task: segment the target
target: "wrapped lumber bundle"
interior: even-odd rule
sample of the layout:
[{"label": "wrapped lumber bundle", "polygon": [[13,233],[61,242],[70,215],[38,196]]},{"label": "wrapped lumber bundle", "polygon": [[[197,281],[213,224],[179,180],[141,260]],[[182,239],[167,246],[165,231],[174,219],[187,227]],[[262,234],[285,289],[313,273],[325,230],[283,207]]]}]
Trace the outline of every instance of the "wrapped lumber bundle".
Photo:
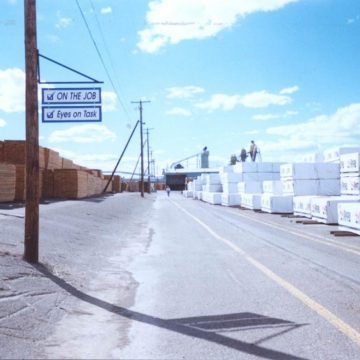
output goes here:
[{"label": "wrapped lumber bundle", "polygon": [[59,153],[53,150],[46,148],[44,148],[45,164],[44,168],[49,170],[60,169],[62,168],[62,159],[59,154]]},{"label": "wrapped lumber bundle", "polygon": [[8,164],[0,163],[0,202],[7,202],[14,201],[15,197],[15,191],[16,173],[16,169],[14,165]]},{"label": "wrapped lumber bundle", "polygon": [[2,141],[0,141],[0,162],[4,162],[4,149],[3,151],[4,146],[4,142]]},{"label": "wrapped lumber bundle", "polygon": [[81,170],[69,169],[54,169],[54,195],[56,198],[69,199],[78,199],[83,198],[88,196],[88,176],[87,172]]},{"label": "wrapped lumber bundle", "polygon": [[[25,140],[16,141],[18,140],[4,140],[3,151],[4,162],[8,163],[13,164],[25,165]],[[39,146],[39,168],[45,168],[45,149]]]},{"label": "wrapped lumber bundle", "polygon": [[62,169],[73,169],[73,165],[74,165],[72,160],[64,158],[62,158]]},{"label": "wrapped lumber bundle", "polygon": [[127,191],[127,183],[126,182],[122,182],[121,185],[121,192],[123,192]]}]

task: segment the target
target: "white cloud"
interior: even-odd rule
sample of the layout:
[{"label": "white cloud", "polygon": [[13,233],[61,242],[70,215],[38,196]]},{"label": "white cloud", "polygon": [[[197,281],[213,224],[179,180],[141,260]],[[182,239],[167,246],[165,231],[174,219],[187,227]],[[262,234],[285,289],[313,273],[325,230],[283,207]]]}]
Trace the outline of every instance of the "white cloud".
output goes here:
[{"label": "white cloud", "polygon": [[70,26],[73,20],[72,19],[72,18],[62,16],[60,12],[57,12],[57,22],[55,26],[59,29],[62,28],[66,28]]},{"label": "white cloud", "polygon": [[105,112],[109,112],[116,111],[117,107],[116,109],[117,96],[116,93],[108,91],[103,91],[102,94],[102,110]]},{"label": "white cloud", "polygon": [[300,113],[297,111],[288,110],[290,111],[286,111],[283,115],[283,117],[289,117],[298,115]]},{"label": "white cloud", "polygon": [[357,15],[357,16],[353,18],[349,18],[347,21],[347,24],[351,25],[352,24],[360,20],[360,15]]},{"label": "white cloud", "polygon": [[251,93],[242,97],[241,104],[246,107],[253,108],[260,108],[267,107],[271,105],[277,105],[282,106],[291,103],[291,98],[287,96],[275,94],[270,93],[266,91],[260,91],[258,92]]},{"label": "white cloud", "polygon": [[280,115],[276,114],[256,114],[258,115],[254,115],[253,118],[255,120],[265,121],[270,120],[276,119],[280,118]]},{"label": "white cloud", "polygon": [[140,40],[137,45],[143,52],[154,53],[166,45],[171,44],[176,44],[184,40],[195,39],[202,39],[214,36],[222,30],[231,28],[237,21],[241,17],[256,12],[277,10],[291,3],[297,2],[299,0],[244,0],[240,1],[228,0],[217,1],[203,0],[158,0],[149,2],[149,9],[146,16],[147,28],[139,32]]},{"label": "white cloud", "polygon": [[182,87],[173,87],[167,88],[167,98],[190,98],[197,94],[202,93],[205,91],[203,88],[196,86],[186,86]]},{"label": "white cloud", "polygon": [[298,115],[299,113],[296,111],[289,110],[282,114],[257,114],[252,117],[255,120],[264,121],[278,119],[282,118],[286,118]]},{"label": "white cloud", "polygon": [[289,162],[292,156],[298,154],[300,157],[308,151],[314,151],[320,148],[326,148],[345,145],[354,145],[359,143],[360,131],[360,103],[354,104],[338,109],[334,114],[317,116],[305,122],[292,125],[286,125],[269,128],[266,130],[267,134],[279,137],[276,141],[261,144],[262,154],[273,155],[274,158],[280,154],[287,154]]},{"label": "white cloud", "polygon": [[5,120],[0,118],[0,128],[3,127],[5,127],[7,123],[6,122]]},{"label": "white cloud", "polygon": [[298,91],[299,91],[299,87],[297,86],[292,86],[294,87],[290,87],[282,89],[280,92],[281,95],[288,94],[292,94]]},{"label": "white cloud", "polygon": [[99,11],[103,14],[107,14],[112,13],[112,8],[109,6],[103,8]]},{"label": "white cloud", "polygon": [[59,42],[60,40],[60,38],[56,35],[52,35],[48,34],[47,36],[46,34],[46,37],[49,41],[50,43],[55,44]]},{"label": "white cloud", "polygon": [[184,116],[188,117],[191,116],[191,112],[190,111],[183,108],[177,107],[176,107],[166,112],[167,115]]},{"label": "white cloud", "polygon": [[97,143],[111,140],[112,142],[117,136],[104,125],[91,124],[87,124],[83,125],[74,126],[65,130],[57,130],[51,133],[48,140],[52,143],[68,142],[83,143]]},{"label": "white cloud", "polygon": [[222,109],[228,111],[234,109],[237,105],[241,104],[241,97],[242,96],[238,95],[214,94],[216,95],[212,95],[209,101],[202,102],[195,104],[196,107],[210,111],[213,111],[218,109]]},{"label": "white cloud", "polygon": [[5,70],[0,70],[0,110],[11,113],[12,112],[25,112],[25,74],[23,70],[16,68],[10,68]]},{"label": "white cloud", "polygon": [[222,109],[227,111],[232,110],[238,105],[241,105],[248,108],[263,108],[267,107],[271,105],[276,105],[281,106],[289,104],[292,100],[289,96],[274,94],[264,91],[260,91],[251,93],[244,95],[235,95],[217,94],[213,95],[209,101],[202,102],[195,104],[196,107],[213,111],[218,109]]}]

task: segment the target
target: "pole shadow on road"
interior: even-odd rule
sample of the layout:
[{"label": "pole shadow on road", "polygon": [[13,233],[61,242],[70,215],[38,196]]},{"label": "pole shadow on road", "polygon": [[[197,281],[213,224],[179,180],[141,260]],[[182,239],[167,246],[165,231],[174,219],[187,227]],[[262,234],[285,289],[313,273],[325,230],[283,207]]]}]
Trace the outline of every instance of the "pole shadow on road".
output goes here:
[{"label": "pole shadow on road", "polygon": [[[70,294],[83,301],[91,304],[117,315],[184,335],[204,340],[228,347],[247,354],[253,355],[267,359],[282,360],[305,360],[305,358],[296,356],[279,351],[270,349],[259,345],[259,343],[265,340],[303,326],[304,324],[298,324],[288,321],[264,316],[252,313],[243,313],[209,316],[205,316],[175,319],[163,319],[124,308],[107,302],[90,295],[86,294],[52,273],[42,264],[32,265],[45,276]],[[287,326],[288,328],[275,335],[270,336],[255,343],[249,343],[228,337],[218,333],[226,331],[236,331],[243,329],[266,327],[271,326]]]}]

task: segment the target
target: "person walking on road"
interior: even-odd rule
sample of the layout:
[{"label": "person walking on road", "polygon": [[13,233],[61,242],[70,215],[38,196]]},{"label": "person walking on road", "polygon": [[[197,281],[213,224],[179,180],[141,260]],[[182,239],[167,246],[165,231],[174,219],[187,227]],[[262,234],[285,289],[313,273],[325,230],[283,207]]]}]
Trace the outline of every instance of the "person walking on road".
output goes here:
[{"label": "person walking on road", "polygon": [[170,196],[170,192],[171,190],[169,186],[166,187],[167,196],[169,197]]}]

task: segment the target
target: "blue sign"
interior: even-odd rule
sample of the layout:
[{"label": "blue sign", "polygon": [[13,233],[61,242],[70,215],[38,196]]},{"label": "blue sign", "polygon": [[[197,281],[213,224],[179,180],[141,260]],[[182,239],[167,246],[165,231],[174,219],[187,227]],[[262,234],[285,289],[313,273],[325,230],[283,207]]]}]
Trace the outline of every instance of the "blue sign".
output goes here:
[{"label": "blue sign", "polygon": [[82,107],[74,106],[42,106],[42,122],[45,123],[75,122],[102,122],[102,111],[101,106],[86,106]]},{"label": "blue sign", "polygon": [[78,105],[87,104],[101,104],[101,88],[95,87],[97,88],[42,88],[42,105],[73,105],[80,104]]}]

